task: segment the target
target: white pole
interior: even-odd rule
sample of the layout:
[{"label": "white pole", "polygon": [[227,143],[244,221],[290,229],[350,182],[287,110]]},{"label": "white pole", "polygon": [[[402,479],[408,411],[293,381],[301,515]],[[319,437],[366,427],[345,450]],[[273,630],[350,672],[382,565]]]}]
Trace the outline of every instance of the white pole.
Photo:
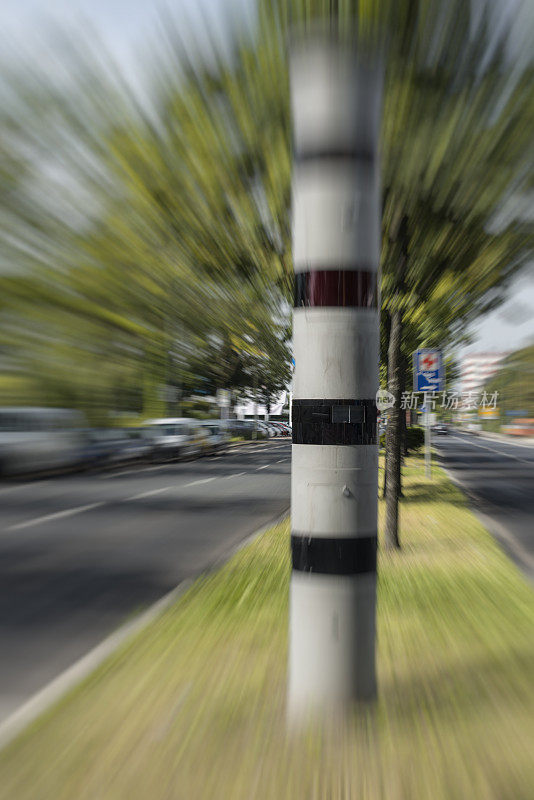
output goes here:
[{"label": "white pole", "polygon": [[298,721],[315,710],[322,714],[348,711],[352,702],[375,697],[375,636],[378,454],[375,394],[379,386],[379,320],[378,277],[380,230],[377,142],[380,111],[380,72],[359,59],[355,51],[329,39],[310,36],[293,46],[290,76],[295,149],[293,180],[293,260],[295,273],[294,348],[295,364],[292,407],[292,576],[291,580],[288,709],[290,722]]},{"label": "white pole", "polygon": [[289,425],[291,428],[292,424],[292,408],[293,394],[291,389],[289,392],[289,400],[288,417]]},{"label": "white pole", "polygon": [[253,387],[254,393],[254,428],[252,438],[256,441],[258,434],[258,414],[257,391],[257,375],[255,372],[254,377],[254,383]]},{"label": "white pole", "polygon": [[430,419],[430,412],[427,406],[425,416],[425,473],[427,478],[431,478],[431,442]]}]

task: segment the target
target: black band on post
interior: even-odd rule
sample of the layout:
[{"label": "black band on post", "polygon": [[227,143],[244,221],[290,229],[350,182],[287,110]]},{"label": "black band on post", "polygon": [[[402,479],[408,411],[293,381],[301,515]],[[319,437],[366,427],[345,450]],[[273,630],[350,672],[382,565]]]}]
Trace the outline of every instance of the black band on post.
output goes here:
[{"label": "black band on post", "polygon": [[361,269],[315,269],[295,273],[294,290],[294,307],[336,307],[367,308],[376,309],[378,305],[377,273],[369,270]]},{"label": "black band on post", "polygon": [[369,148],[357,148],[350,144],[345,145],[341,144],[324,148],[304,146],[293,143],[293,159],[296,166],[310,162],[324,161],[325,162],[349,162],[354,161],[375,163],[377,158],[376,152]]},{"label": "black band on post", "polygon": [[329,445],[377,445],[377,410],[375,400],[311,399],[292,399],[292,444]]},{"label": "black band on post", "polygon": [[297,571],[334,575],[349,575],[371,573],[376,573],[377,557],[377,536],[338,538],[307,536],[292,533],[291,540],[292,562],[293,569]]}]

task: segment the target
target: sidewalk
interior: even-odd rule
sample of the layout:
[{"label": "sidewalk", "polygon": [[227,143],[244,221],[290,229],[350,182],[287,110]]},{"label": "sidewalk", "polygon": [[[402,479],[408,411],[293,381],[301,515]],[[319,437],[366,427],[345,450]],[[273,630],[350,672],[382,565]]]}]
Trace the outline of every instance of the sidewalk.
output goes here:
[{"label": "sidewalk", "polygon": [[531,671],[534,655],[534,593],[469,510],[463,495],[436,466],[433,481],[425,480],[422,458],[407,458],[404,501],[401,506],[403,551],[395,554],[379,553],[378,672],[380,695],[375,712],[360,710],[346,729],[329,738],[313,727],[301,738],[286,738],[285,703],[289,563],[287,522],[275,528],[241,551],[217,574],[198,580],[183,597],[0,755],[1,800],[191,800],[323,800],[380,800],[448,800],[452,797],[468,797],[472,800],[510,800],[529,796],[534,780],[530,743],[534,698]]}]

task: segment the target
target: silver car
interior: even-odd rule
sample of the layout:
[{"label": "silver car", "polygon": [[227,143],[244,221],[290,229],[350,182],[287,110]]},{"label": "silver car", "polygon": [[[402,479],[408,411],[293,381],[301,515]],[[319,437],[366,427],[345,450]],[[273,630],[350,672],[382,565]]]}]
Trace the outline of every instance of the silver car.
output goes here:
[{"label": "silver car", "polygon": [[207,450],[210,455],[218,452],[224,452],[230,442],[230,436],[228,428],[226,424],[219,420],[212,419],[199,421],[199,425],[208,433],[207,446]]},{"label": "silver car", "polygon": [[161,418],[149,420],[145,423],[144,428],[152,443],[155,460],[167,460],[196,457],[202,455],[204,437],[200,435],[199,427],[197,422],[186,418]]},{"label": "silver car", "polygon": [[63,470],[77,467],[82,461],[84,442],[82,430],[87,424],[81,413],[67,409],[27,407],[2,407],[0,411],[0,475],[10,475],[32,473],[49,470]]}]

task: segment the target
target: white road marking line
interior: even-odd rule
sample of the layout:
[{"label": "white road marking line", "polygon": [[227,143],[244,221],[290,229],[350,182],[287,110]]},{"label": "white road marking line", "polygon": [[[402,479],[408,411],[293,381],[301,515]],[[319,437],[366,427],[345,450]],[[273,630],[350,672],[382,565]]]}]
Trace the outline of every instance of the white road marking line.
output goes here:
[{"label": "white road marking line", "polygon": [[184,487],[202,484],[210,482],[216,479],[214,478],[216,477],[211,477],[209,478],[196,480],[188,483],[184,484]]},{"label": "white road marking line", "polygon": [[154,495],[156,495],[169,490],[173,487],[168,486],[168,487],[159,488],[157,489],[151,490],[137,494],[128,498],[126,498],[125,502],[130,501],[141,499]]},{"label": "white road marking line", "polygon": [[37,481],[29,481],[25,483],[16,484],[12,486],[5,486],[0,489],[0,494],[8,493],[19,490],[19,489],[32,488],[36,486],[41,485],[47,481],[44,480]]},{"label": "white road marking line", "polygon": [[127,476],[137,474],[149,471],[155,471],[163,469],[169,466],[169,463],[159,465],[135,469],[125,469],[119,472],[105,473],[97,476],[101,480],[105,480],[109,478],[114,478],[123,476]]},{"label": "white road marking line", "polygon": [[98,502],[57,512],[39,517],[23,522],[12,525],[6,528],[6,531],[10,531],[19,530],[31,527],[50,521],[71,516],[103,506],[105,502]]},{"label": "white road marking line", "polygon": [[271,464],[267,464],[262,466],[261,466],[257,468],[256,467],[256,471],[264,469],[270,466],[271,466]]},{"label": "white road marking line", "polygon": [[275,463],[280,463],[284,462],[288,460],[287,458],[282,458],[284,459],[280,459]]},{"label": "white road marking line", "polygon": [[239,472],[241,473],[236,473],[225,477],[228,479],[242,476],[246,474],[245,472]]}]

